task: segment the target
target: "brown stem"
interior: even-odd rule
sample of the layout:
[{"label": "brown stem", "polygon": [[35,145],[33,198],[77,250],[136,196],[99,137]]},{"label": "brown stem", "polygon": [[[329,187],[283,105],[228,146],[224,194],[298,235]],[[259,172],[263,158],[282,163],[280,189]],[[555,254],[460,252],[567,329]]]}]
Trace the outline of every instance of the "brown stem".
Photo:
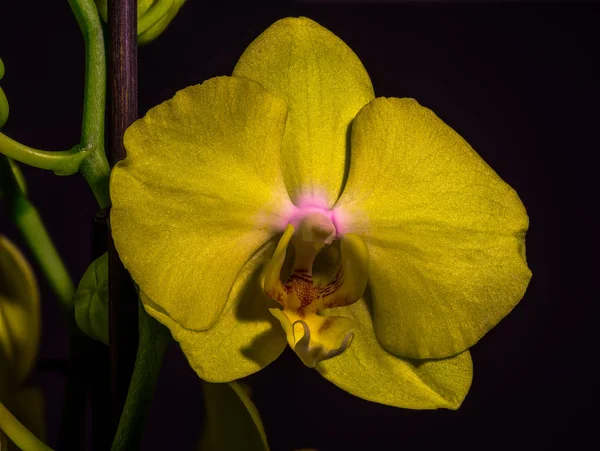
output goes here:
[{"label": "brown stem", "polygon": [[[137,0],[109,0],[108,8],[109,52],[109,81],[110,105],[108,123],[109,145],[109,161],[111,166],[125,157],[126,153],[123,143],[123,136],[126,129],[138,116],[137,87]],[[116,428],[124,406],[136,356],[138,340],[138,314],[137,295],[130,277],[120,261],[111,236],[109,234],[109,320],[113,423]]]}]

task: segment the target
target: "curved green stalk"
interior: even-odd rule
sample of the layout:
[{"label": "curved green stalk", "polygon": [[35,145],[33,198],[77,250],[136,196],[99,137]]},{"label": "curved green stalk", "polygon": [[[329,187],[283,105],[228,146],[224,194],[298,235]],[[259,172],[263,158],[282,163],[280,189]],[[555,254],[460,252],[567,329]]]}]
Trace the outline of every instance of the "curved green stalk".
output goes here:
[{"label": "curved green stalk", "polygon": [[173,4],[175,0],[158,0],[149,10],[138,19],[137,28],[137,35],[139,36],[160,21],[167,13]]},{"label": "curved green stalk", "polygon": [[81,150],[89,150],[90,154],[81,164],[80,172],[89,184],[101,208],[107,208],[110,203],[108,185],[110,170],[104,149],[104,132],[106,92],[106,62],[104,36],[97,8],[93,0],[68,0],[78,23],[84,39],[86,58],[84,103],[81,140]]},{"label": "curved green stalk", "polygon": [[135,365],[124,408],[112,446],[111,451],[126,451],[138,447],[141,434],[155,386],[161,367],[164,354],[171,337],[169,330],[146,313],[140,302],[139,309],[139,345]]},{"label": "curved green stalk", "polygon": [[40,267],[44,276],[65,310],[70,313],[73,309],[73,301],[74,285],[36,209],[27,198],[23,181],[18,179],[16,171],[7,157],[0,155],[0,179],[1,187],[7,201],[11,218],[19,230]]},{"label": "curved green stalk", "polygon": [[23,451],[52,451],[52,449],[46,445],[40,440],[17,419],[13,416],[9,410],[0,402],[0,432],[4,432],[17,447]]},{"label": "curved green stalk", "polygon": [[13,220],[19,229],[40,267],[52,290],[58,298],[65,310],[69,312],[73,311],[73,301],[74,285],[49,235],[46,230],[42,221],[35,207],[24,197],[18,197],[13,204],[11,210]]},{"label": "curved green stalk", "polygon": [[61,151],[45,151],[32,148],[13,140],[0,132],[0,152],[6,156],[28,165],[43,169],[51,170],[60,175],[70,175],[78,172],[82,162],[89,154],[84,151],[80,151],[79,147],[77,146],[69,150]]},{"label": "curved green stalk", "polygon": [[[92,0],[69,0],[70,5],[80,27],[84,39],[86,59],[84,100],[81,139],[80,144],[67,151],[46,151],[32,148],[17,142],[0,133],[0,152],[20,162],[43,169],[49,169],[60,175],[70,175],[79,171],[88,183],[101,209],[110,205],[109,190],[108,186],[110,170],[104,149],[104,133],[106,90],[106,61],[103,31],[95,4]],[[0,127],[8,116],[8,103],[4,94],[0,91]],[[2,76],[4,72],[4,66],[0,60]]]}]

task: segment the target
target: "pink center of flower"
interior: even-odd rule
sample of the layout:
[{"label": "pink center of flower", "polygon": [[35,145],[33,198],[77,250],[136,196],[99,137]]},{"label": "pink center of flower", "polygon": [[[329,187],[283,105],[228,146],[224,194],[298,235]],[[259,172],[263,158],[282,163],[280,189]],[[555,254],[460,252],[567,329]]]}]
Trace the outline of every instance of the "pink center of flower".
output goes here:
[{"label": "pink center of flower", "polygon": [[297,200],[296,205],[294,205],[290,215],[286,218],[286,222],[283,228],[288,224],[293,225],[296,230],[298,230],[303,220],[309,216],[322,215],[329,220],[335,229],[335,234],[333,238],[338,239],[344,234],[343,217],[339,209],[329,209],[326,202],[323,198],[315,196],[302,196]]}]

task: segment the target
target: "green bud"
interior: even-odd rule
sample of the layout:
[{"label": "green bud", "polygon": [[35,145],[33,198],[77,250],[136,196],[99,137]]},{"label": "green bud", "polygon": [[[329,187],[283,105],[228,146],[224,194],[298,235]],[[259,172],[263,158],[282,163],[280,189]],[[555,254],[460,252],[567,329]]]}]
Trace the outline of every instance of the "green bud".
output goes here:
[{"label": "green bud", "polygon": [[[162,33],[177,14],[185,0],[138,0],[137,4],[138,32],[138,45],[144,45],[154,40]],[[108,15],[107,8],[107,0],[95,0],[100,15],[106,23]]]},{"label": "green bud", "polygon": [[108,345],[109,336],[108,317],[108,254],[106,252],[89,266],[85,272],[74,295],[75,316],[78,327],[87,335]]},{"label": "green bud", "polygon": [[[1,87],[0,88],[0,128],[4,126],[8,118],[9,112],[9,108],[8,101]],[[5,72],[4,64],[0,58],[0,81],[3,77]]]}]

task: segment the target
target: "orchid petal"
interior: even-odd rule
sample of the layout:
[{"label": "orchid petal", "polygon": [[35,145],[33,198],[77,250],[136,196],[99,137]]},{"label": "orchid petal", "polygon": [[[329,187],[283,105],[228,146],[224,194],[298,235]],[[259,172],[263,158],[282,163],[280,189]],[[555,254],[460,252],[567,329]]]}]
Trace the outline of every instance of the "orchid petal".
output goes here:
[{"label": "orchid petal", "polygon": [[193,331],[185,328],[173,320],[141,290],[140,297],[147,312],[170,329],[173,336],[179,343],[191,366],[202,379],[209,382],[228,382],[253,374],[268,365],[278,357],[286,346],[286,338],[278,322],[270,314],[268,308],[277,305],[263,293],[261,280],[265,262],[272,254],[276,243],[272,241],[251,258],[237,277],[225,308],[217,321],[212,328],[206,331]]},{"label": "orchid petal", "polygon": [[110,185],[112,203],[111,224],[116,247],[124,264],[140,287],[172,320],[189,330],[206,330],[216,322],[228,299],[236,277],[249,258],[278,231],[292,207],[284,185],[280,167],[280,147],[286,115],[286,105],[250,79],[234,77],[218,77],[178,92],[174,98],[157,106],[126,130],[124,141],[128,156],[113,168]]},{"label": "orchid petal", "polygon": [[344,180],[349,125],[361,107],[374,97],[371,81],[361,62],[352,50],[334,34],[308,18],[284,18],[276,22],[265,31],[247,48],[235,67],[233,74],[250,78],[258,82],[270,92],[284,99],[289,108],[288,119],[282,145],[282,162],[285,181],[292,198],[297,205],[301,197],[324,197],[324,202],[331,206],[339,195]]},{"label": "orchid petal", "polygon": [[[448,359],[417,361],[399,358],[387,352],[380,346],[374,333],[369,303],[364,298],[356,303],[342,309],[344,315],[350,318],[355,323],[354,338],[350,346],[338,356],[321,362],[316,367],[323,377],[349,393],[366,400],[397,407],[412,409],[434,409],[439,408],[458,409],[469,390],[472,379],[472,362],[468,350]],[[335,315],[335,309],[326,313]]]},{"label": "orchid petal", "polygon": [[471,346],[508,314],[524,294],[531,276],[525,257],[525,235],[528,225],[527,214],[516,192],[502,180],[460,136],[429,110],[411,99],[377,98],[363,108],[352,126],[352,161],[346,188],[336,207],[344,218],[345,230],[365,236],[371,258],[370,281],[373,294],[375,331],[382,346],[397,355],[414,358],[439,358],[456,354]]}]

